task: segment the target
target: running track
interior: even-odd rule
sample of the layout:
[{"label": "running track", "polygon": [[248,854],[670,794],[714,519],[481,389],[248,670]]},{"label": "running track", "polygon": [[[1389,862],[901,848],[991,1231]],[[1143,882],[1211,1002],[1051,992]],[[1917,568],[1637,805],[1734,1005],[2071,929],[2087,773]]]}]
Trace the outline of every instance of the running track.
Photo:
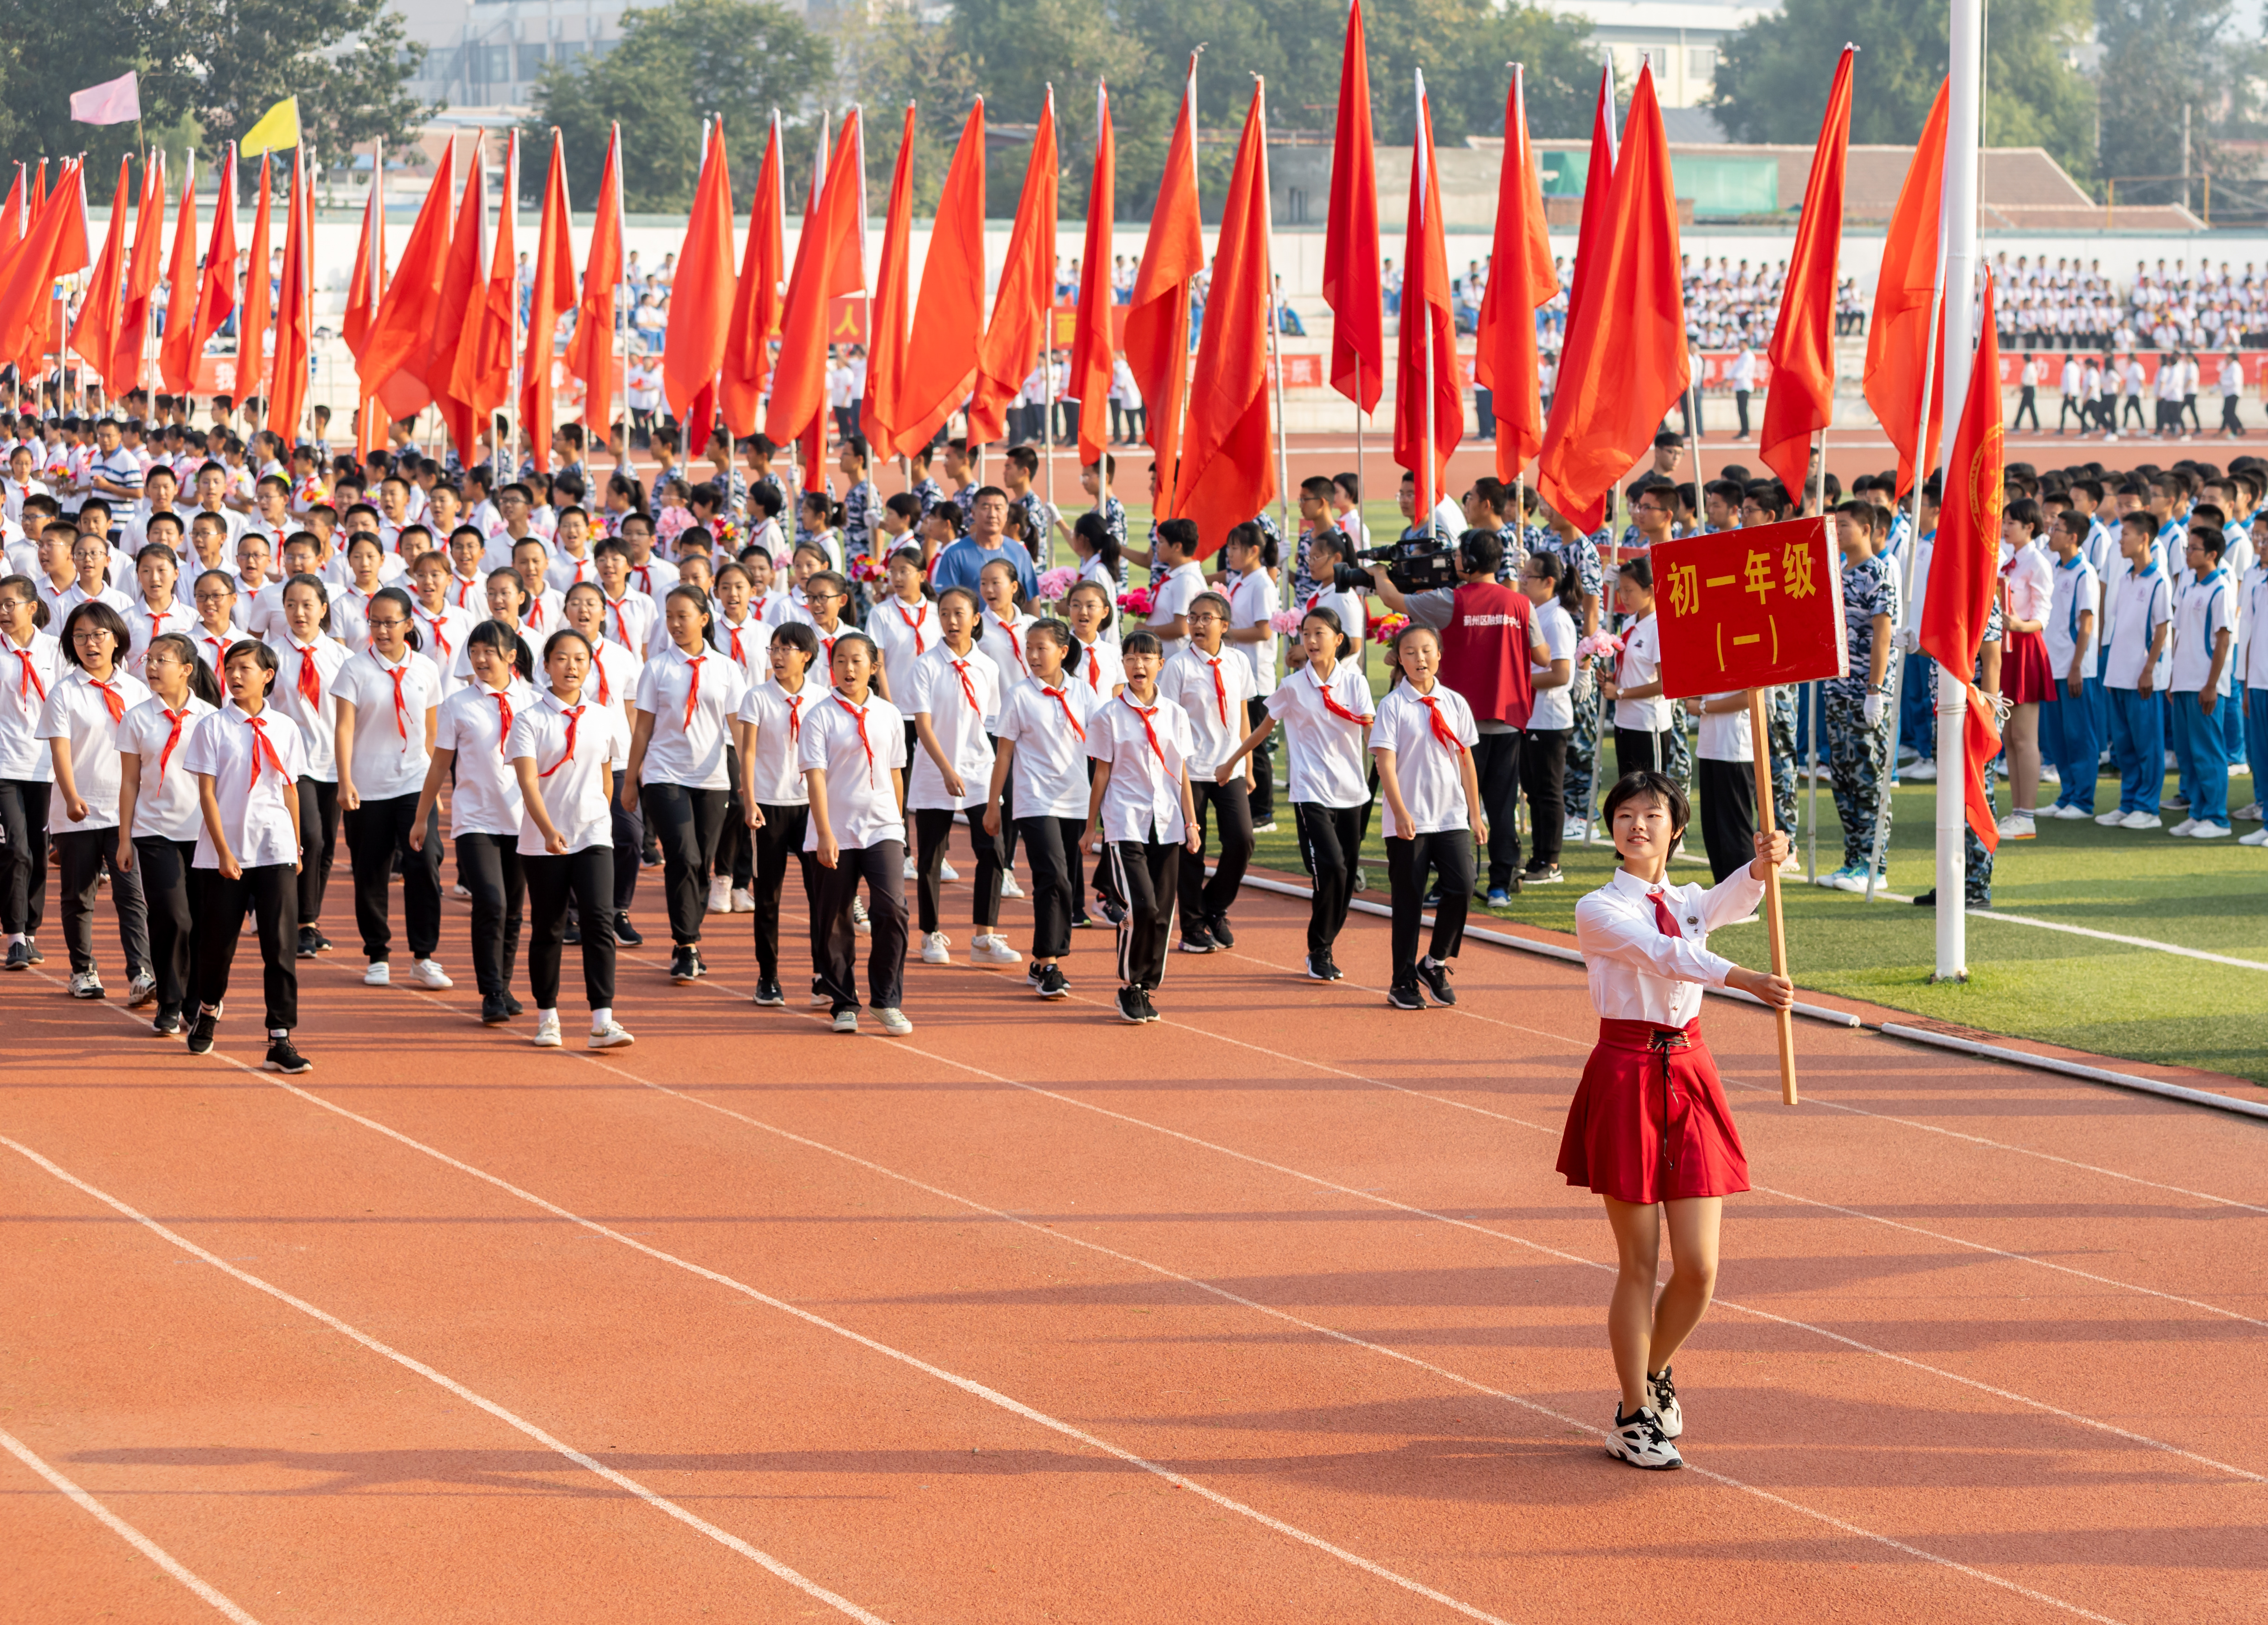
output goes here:
[{"label": "running track", "polygon": [[[1173,962],[1157,1027],[1108,1021],[1108,937],[1080,935],[1069,1006],[1037,1007],[1015,974],[909,967],[910,1040],[835,1037],[807,1011],[755,1011],[745,921],[710,921],[711,982],[674,990],[653,944],[626,960],[619,1002],[636,1048],[546,1054],[475,1024],[460,903],[443,944],[455,992],[364,989],[350,947],[304,972],[302,1041],[319,1070],[298,1081],[254,1072],[257,977],[241,961],[218,1055],[195,1062],[115,1007],[68,1002],[52,974],[7,981],[11,1065],[0,1078],[0,1619],[171,1621],[2229,1621],[2255,1618],[2268,1536],[2268,1453],[2250,1413],[2268,1320],[2268,1182],[2259,1123],[1799,1023],[1807,1103],[1778,1106],[1764,1018],[1713,999],[1707,1011],[1760,1188],[1729,1204],[1719,1306],[1680,1361],[1690,1470],[1644,1476],[1607,1460],[1606,1226],[1551,1169],[1590,1016],[1572,967],[1476,945],[1462,959],[1459,1010],[1401,1016],[1384,1009],[1385,923],[1356,915],[1334,989],[1295,980],[1304,906],[1248,892],[1234,953]],[[328,927],[351,943],[341,884]]]}]

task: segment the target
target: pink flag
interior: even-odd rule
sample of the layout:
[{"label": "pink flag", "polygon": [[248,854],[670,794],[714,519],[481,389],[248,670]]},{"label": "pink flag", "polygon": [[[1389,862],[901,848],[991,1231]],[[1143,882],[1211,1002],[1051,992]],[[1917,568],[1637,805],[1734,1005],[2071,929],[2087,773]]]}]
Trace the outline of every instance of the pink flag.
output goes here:
[{"label": "pink flag", "polygon": [[142,115],[139,106],[137,73],[130,70],[119,77],[73,92],[70,99],[70,115],[73,121],[96,125],[109,125],[138,121]]}]

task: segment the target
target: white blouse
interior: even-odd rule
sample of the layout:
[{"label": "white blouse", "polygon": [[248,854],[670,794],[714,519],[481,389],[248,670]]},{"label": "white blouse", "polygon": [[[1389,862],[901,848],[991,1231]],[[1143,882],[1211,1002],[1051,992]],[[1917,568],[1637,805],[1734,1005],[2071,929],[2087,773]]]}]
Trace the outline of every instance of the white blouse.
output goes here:
[{"label": "white blouse", "polygon": [[1251,665],[1225,645],[1219,656],[1208,656],[1192,641],[1188,648],[1165,663],[1158,680],[1159,696],[1177,705],[1187,715],[1191,736],[1190,773],[1195,779],[1211,780],[1220,761],[1233,751],[1247,730],[1247,702],[1251,696]]},{"label": "white blouse", "polygon": [[120,729],[120,752],[138,757],[137,787],[132,837],[181,842],[196,840],[201,833],[202,813],[195,777],[187,767],[184,749],[205,719],[216,714],[216,707],[191,694],[187,696],[176,720],[155,695],[129,710]]},{"label": "white blouse", "polygon": [[1073,676],[1064,675],[1057,688],[1048,688],[1035,676],[1013,686],[1003,703],[997,731],[999,740],[1015,746],[1011,771],[1012,811],[1017,819],[1048,816],[1084,820],[1088,808],[1086,728],[1096,700]]},{"label": "white blouse", "polygon": [[756,728],[753,752],[754,785],[757,803],[767,805],[798,806],[807,805],[808,794],[799,760],[803,709],[826,698],[828,691],[823,685],[808,680],[799,693],[791,695],[774,679],[749,685],[738,710],[738,719]]},{"label": "white blouse", "polygon": [[[855,705],[836,690],[805,706],[798,761],[805,772],[825,772],[829,821],[838,847],[848,851],[905,839],[904,821],[894,771],[906,766],[903,716],[894,704],[871,694],[863,707]],[[818,850],[819,822],[814,818],[807,824],[804,850]]]},{"label": "white blouse", "polygon": [[523,798],[517,776],[504,751],[510,737],[506,721],[537,703],[538,695],[530,684],[515,677],[502,692],[477,683],[457,689],[438,709],[436,749],[454,751],[450,833],[452,840],[475,834],[500,837],[516,837],[524,816]]},{"label": "white blouse", "polygon": [[[320,632],[313,644],[304,646],[287,636],[276,648],[279,671],[269,695],[269,704],[295,723],[302,732],[306,758],[306,775],[317,782],[335,783],[336,679],[353,655],[344,644]],[[312,661],[314,673],[315,702],[310,704],[302,690],[302,669]]]},{"label": "white blouse", "polygon": [[[49,828],[53,834],[114,827],[118,821],[120,725],[125,714],[150,696],[146,686],[117,666],[107,685],[96,685],[83,668],[71,665],[52,685],[35,732],[40,740],[67,739],[76,792],[90,811],[83,820],[72,821],[60,795],[55,798],[50,808]],[[118,719],[111,717],[110,700],[119,702]]]},{"label": "white blouse", "polygon": [[[1256,567],[1250,572],[1236,579],[1230,592],[1232,629],[1241,630],[1270,623],[1278,607],[1276,582],[1264,569]],[[1274,692],[1278,681],[1278,637],[1272,631],[1257,641],[1233,645],[1246,658],[1252,673],[1252,692],[1255,697],[1264,698]]]},{"label": "white blouse", "polygon": [[928,714],[935,739],[963,782],[963,793],[958,799],[949,793],[943,774],[926,749],[917,749],[909,777],[908,804],[913,809],[963,809],[984,805],[996,754],[990,733],[998,726],[1000,706],[1000,673],[990,658],[973,644],[966,657],[956,657],[948,646],[939,643],[932,647],[913,669],[903,708],[912,715]]},{"label": "white blouse", "polygon": [[1181,793],[1190,765],[1189,719],[1179,706],[1163,700],[1145,708],[1129,692],[1099,705],[1087,722],[1086,755],[1112,768],[1099,812],[1101,835],[1110,842],[1179,843],[1187,833]]},{"label": "white blouse", "polygon": [[[631,733],[621,709],[594,702],[585,694],[574,707],[562,707],[557,695],[547,691],[524,710],[518,710],[504,752],[509,761],[534,759],[545,811],[566,839],[568,853],[613,844],[608,767],[618,772],[626,765]],[[517,849],[524,857],[550,856],[542,834],[523,802]]]},{"label": "white blouse", "polygon": [[18,647],[8,636],[0,633],[0,779],[45,783],[52,779],[52,753],[36,732],[48,698],[67,667],[62,663],[59,640],[44,631],[34,631],[29,645]]},{"label": "white blouse", "polygon": [[[1409,828],[1400,827],[1389,799],[1379,797],[1384,811],[1383,834],[1392,839],[1471,827],[1473,818],[1463,794],[1462,765],[1479,738],[1472,713],[1466,699],[1437,681],[1430,695],[1419,696],[1407,681],[1396,685],[1379,702],[1371,737],[1372,751],[1390,750],[1395,754],[1396,778],[1411,822]],[[1437,706],[1441,721],[1461,748],[1453,750],[1434,733],[1432,713]]]},{"label": "white blouse", "polygon": [[356,706],[351,767],[356,793],[366,801],[394,798],[420,792],[430,759],[425,728],[427,717],[438,704],[444,683],[439,669],[422,654],[409,651],[399,664],[389,666],[374,649],[356,656],[341,668],[334,682],[333,694]]},{"label": "white blouse", "polygon": [[914,664],[943,640],[934,605],[925,599],[911,607],[894,594],[868,611],[865,628],[877,644],[901,708],[909,712],[914,708],[905,703],[913,678]]},{"label": "white blouse", "polygon": [[[298,805],[297,778],[306,771],[305,748],[298,728],[269,705],[256,717],[247,717],[232,700],[199,726],[180,765],[188,773],[211,776],[219,819],[237,863],[244,868],[297,864],[300,857],[293,816]],[[219,858],[210,832],[201,822],[191,867],[217,871]]]},{"label": "white blouse", "polygon": [[1311,664],[1289,674],[1267,701],[1267,711],[1280,722],[1286,738],[1290,800],[1340,808],[1366,805],[1370,798],[1362,733],[1375,715],[1367,680],[1357,662],[1339,661],[1327,684],[1317,680]]},{"label": "white blouse", "polygon": [[[1705,945],[1708,931],[1746,918],[1762,900],[1765,883],[1747,864],[1717,886],[1653,886],[1620,868],[1606,885],[1585,895],[1576,908],[1578,945],[1586,960],[1590,995],[1601,1018],[1638,1020],[1680,1028],[1697,1017],[1705,987],[1724,986],[1735,963],[1711,952]],[[1649,896],[1658,891],[1679,924],[1682,936],[1668,937],[1658,927]]]},{"label": "white blouse", "polygon": [[640,675],[633,702],[635,709],[653,717],[641,771],[641,783],[722,790],[727,786],[726,747],[730,742],[730,723],[738,712],[747,683],[740,667],[728,657],[708,651],[690,658],[674,645],[648,662]]}]

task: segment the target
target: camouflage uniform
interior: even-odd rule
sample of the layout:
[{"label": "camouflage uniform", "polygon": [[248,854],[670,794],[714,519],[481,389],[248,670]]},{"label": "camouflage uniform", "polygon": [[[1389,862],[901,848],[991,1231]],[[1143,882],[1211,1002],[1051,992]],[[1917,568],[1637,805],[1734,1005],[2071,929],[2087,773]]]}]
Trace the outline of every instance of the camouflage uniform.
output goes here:
[{"label": "camouflage uniform", "polygon": [[1797,822],[1796,689],[1782,685],[1768,691],[1767,723],[1775,827],[1793,835]]},{"label": "camouflage uniform", "polygon": [[1874,617],[1885,614],[1893,627],[1898,619],[1896,567],[1887,556],[1879,555],[1844,567],[1842,576],[1850,674],[1824,683],[1825,729],[1835,804],[1844,830],[1845,868],[1865,872],[1871,860],[1878,814],[1885,814],[1886,757],[1891,718],[1886,703],[1879,721],[1869,726],[1863,715],[1874,644]]},{"label": "camouflage uniform", "polygon": [[[1566,813],[1570,820],[1583,819],[1592,805],[1602,702],[1594,679],[1578,687],[1572,701],[1572,724],[1563,780]],[[1609,533],[1604,529],[1570,543],[1552,533],[1550,545],[1587,596],[1602,594],[1602,569],[1600,544]],[[1602,603],[1601,627],[1611,625],[1611,611]]]},{"label": "camouflage uniform", "polygon": [[[1992,882],[1996,854],[1985,848],[1964,814],[1962,827],[1964,851],[1964,906],[1968,908],[1990,908],[1992,900]],[[1995,600],[1989,612],[1986,628],[1980,643],[1979,659],[1971,682],[1981,684],[1983,674],[1983,651],[1985,646],[2002,643],[2003,621],[1999,604]],[[1984,772],[1984,795],[1997,821],[1998,816],[1998,776],[1988,762]],[[1937,696],[1937,664],[1933,659],[1927,664],[1927,686],[1933,714]],[[1946,763],[1940,771],[1950,769],[1952,763]]]}]

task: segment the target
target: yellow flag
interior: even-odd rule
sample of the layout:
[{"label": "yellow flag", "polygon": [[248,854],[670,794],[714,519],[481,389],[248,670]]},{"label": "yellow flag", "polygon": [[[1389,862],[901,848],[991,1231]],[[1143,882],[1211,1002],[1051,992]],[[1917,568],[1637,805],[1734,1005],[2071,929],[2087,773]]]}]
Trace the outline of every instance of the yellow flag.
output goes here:
[{"label": "yellow flag", "polygon": [[297,99],[295,96],[285,99],[269,109],[244,136],[239,144],[239,154],[246,156],[292,148],[299,143],[300,132]]}]

